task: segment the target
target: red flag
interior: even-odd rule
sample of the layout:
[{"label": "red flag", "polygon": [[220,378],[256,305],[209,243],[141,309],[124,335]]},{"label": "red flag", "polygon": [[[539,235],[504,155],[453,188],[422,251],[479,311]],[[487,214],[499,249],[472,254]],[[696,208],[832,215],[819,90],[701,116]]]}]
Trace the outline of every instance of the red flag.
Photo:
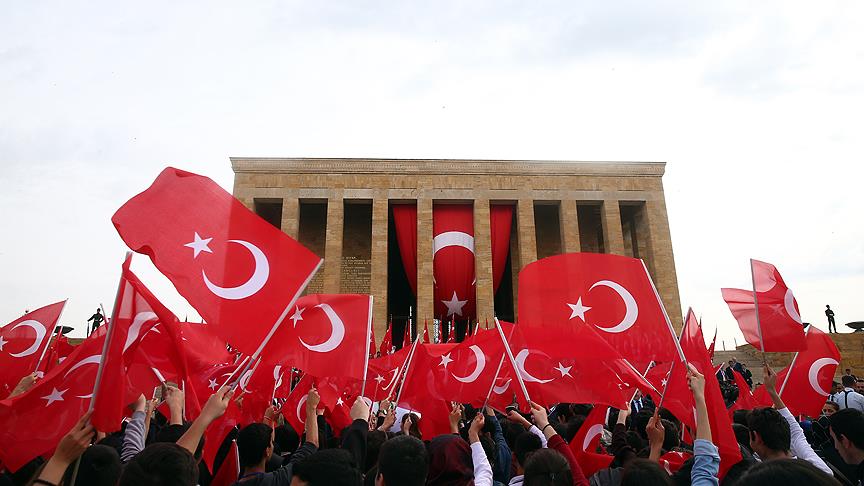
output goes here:
[{"label": "red flag", "polygon": [[240,475],[239,453],[236,441],[232,441],[228,454],[222,463],[218,471],[209,484],[212,486],[230,486],[236,483]]},{"label": "red flag", "polygon": [[675,451],[669,451],[661,456],[658,461],[661,466],[665,469],[668,474],[672,475],[678,471],[689,458],[694,457],[690,454],[685,452]]},{"label": "red flag", "polygon": [[532,401],[542,405],[549,405],[560,402],[579,403],[597,403],[610,405],[620,409],[627,405],[636,388],[647,390],[652,386],[614,349],[589,325],[574,322],[568,340],[563,340],[557,333],[537,332],[520,324],[514,327],[512,338],[508,339],[515,361]]},{"label": "red flag", "polygon": [[425,344],[430,344],[430,338],[429,333],[428,324],[424,318],[424,329],[422,338],[422,342]]},{"label": "red flag", "polygon": [[730,409],[730,413],[735,410],[743,409],[744,410],[750,410],[761,406],[755,399],[749,386],[742,375],[737,371],[733,371],[734,380],[739,390],[739,394],[737,399]]},{"label": "red flag", "polygon": [[[393,398],[398,387],[399,378],[404,370],[404,366],[412,348],[411,346],[406,346],[395,353],[370,360],[367,373],[366,388],[365,392],[367,397],[375,401],[379,401]],[[360,382],[354,382],[352,391],[356,395],[360,393]]]},{"label": "red flag", "polygon": [[374,358],[377,352],[376,338],[374,330],[374,322],[370,330],[369,352],[368,354],[370,358]]},{"label": "red flag", "polygon": [[[435,364],[434,373],[441,395],[459,403],[470,403],[476,406],[482,406],[499,371],[505,358],[505,352],[503,344],[497,333],[485,333],[480,336],[470,336],[441,356]],[[512,330],[512,324],[502,322],[502,326],[507,328],[504,334],[510,334]]]},{"label": "red flag", "polygon": [[[832,340],[827,334],[812,326],[808,326],[806,337],[806,349],[798,353],[790,366],[778,373],[777,381],[781,397],[793,415],[806,415],[817,418],[830,392],[833,378],[842,356]],[[763,403],[771,401],[764,399]]]},{"label": "red flag", "polygon": [[320,265],[321,259],[284,233],[256,215],[209,178],[168,167],[164,170],[147,190],[131,199],[114,214],[112,220],[120,235],[131,249],[148,255],[159,270],[169,278],[178,290],[230,345],[248,354],[254,354],[277,323],[282,321]]},{"label": "red flag", "polygon": [[597,450],[600,445],[600,440],[608,414],[609,407],[603,406],[595,406],[588,415],[569,445],[581,468],[586,477],[590,477],[599,470],[608,468],[614,456],[603,453],[598,453]]},{"label": "red flag", "polygon": [[695,429],[695,405],[691,391],[689,391],[686,364],[678,359],[670,363],[661,363],[651,368],[646,375],[646,379],[657,389],[648,391],[655,403],[660,404],[686,425]]},{"label": "red flag", "polygon": [[403,347],[408,346],[412,343],[410,325],[411,327],[411,323],[410,318],[406,323],[404,330],[402,345]]},{"label": "red flag", "polygon": [[447,342],[449,344],[455,344],[456,342],[456,331],[457,333],[456,327],[455,320],[451,318]]},{"label": "red flag", "polygon": [[641,260],[611,254],[571,253],[545,258],[527,265],[519,274],[518,324],[528,336],[529,331],[554,335],[563,342],[567,342],[574,325],[584,323],[591,326],[626,359],[639,369],[645,369],[649,361],[668,362],[678,358],[674,337],[655,289]]},{"label": "red flag", "polygon": [[391,321],[385,332],[380,348],[379,347],[381,356],[389,355],[392,351],[392,321]]},{"label": "red flag", "polygon": [[22,377],[33,373],[50,340],[65,303],[61,301],[25,314],[17,319],[0,328],[0,388],[0,396],[6,397],[11,393]]},{"label": "red flag", "polygon": [[715,353],[715,349],[717,334],[717,329],[715,326],[715,333],[711,343],[708,349],[709,358],[713,361]]},{"label": "red flag", "polygon": [[[158,321],[158,316],[152,305],[159,302],[130,270],[131,252],[123,263],[120,287],[112,319],[108,327],[107,336],[108,344],[102,359],[102,374],[94,400],[94,412],[90,420],[96,429],[103,432],[110,433],[120,429],[127,411],[126,406],[137,398],[141,393],[150,390],[130,390],[127,368],[142,336],[146,334]],[[165,309],[161,309],[160,314],[171,314]]]},{"label": "red flag", "polygon": [[306,416],[305,407],[307,396],[313,385],[313,377],[307,374],[299,381],[288,397],[281,410],[282,415],[291,427],[300,435],[304,434]]},{"label": "red flag", "polygon": [[204,446],[202,452],[202,458],[205,463],[212,472],[216,456],[221,445],[232,429],[237,426],[241,419],[241,411],[235,398],[230,401],[224,414],[218,418],[208,426],[204,434]]},{"label": "red flag", "polygon": [[60,363],[71,354],[75,347],[69,341],[67,337],[61,334],[55,338],[40,368],[43,373],[43,375],[48,373],[55,366]]},{"label": "red flag", "polygon": [[86,339],[67,359],[53,369],[27,392],[11,399],[0,401],[0,461],[11,470],[17,470],[38,455],[48,457],[62,438],[88,409],[106,334],[104,325]]},{"label": "red flag", "polygon": [[[786,285],[777,269],[771,264],[751,259],[751,270],[756,291],[725,288],[721,290],[723,297],[737,321],[746,340],[757,349],[761,349],[765,352],[789,352],[803,350],[805,346],[804,330],[797,303],[791,290]],[[757,300],[754,305],[754,292]],[[755,310],[758,306],[758,317]],[[760,341],[760,329],[762,338]]]},{"label": "red flag", "polygon": [[364,375],[364,366],[369,357],[366,353],[372,314],[372,297],[368,295],[340,294],[328,295],[314,294],[301,297],[292,308],[285,325],[277,330],[269,347],[262,356],[266,361],[276,364],[290,364],[315,376],[340,376],[362,379]]},{"label": "red flag", "polygon": [[435,315],[446,319],[458,316],[462,319],[472,318],[475,313],[475,269],[473,211],[472,204],[433,204],[433,240],[432,244],[433,260]]},{"label": "red flag", "polygon": [[729,468],[741,460],[741,454],[717,379],[713,372],[713,366],[708,355],[703,335],[693,312],[689,310],[681,338],[681,346],[688,360],[699,372],[705,376],[705,397],[711,429],[712,441],[718,448],[721,460],[720,469],[720,477],[723,477]]},{"label": "red flag", "polygon": [[449,433],[449,405],[451,398],[442,393],[435,378],[435,368],[439,361],[441,356],[452,349],[454,345],[446,344],[440,345],[418,345],[407,371],[397,405],[420,413],[421,419],[418,425],[424,437],[429,438]]}]

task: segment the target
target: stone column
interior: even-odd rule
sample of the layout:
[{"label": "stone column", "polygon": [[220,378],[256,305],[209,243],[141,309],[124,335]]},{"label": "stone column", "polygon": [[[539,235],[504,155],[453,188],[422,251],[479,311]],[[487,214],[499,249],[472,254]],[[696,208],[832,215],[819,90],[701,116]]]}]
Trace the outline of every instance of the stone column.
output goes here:
[{"label": "stone column", "polygon": [[518,321],[518,272],[528,264],[537,260],[536,239],[536,232],[534,216],[534,204],[532,199],[520,199],[517,203],[517,225],[519,260],[519,264],[512,268],[514,275],[514,313]]},{"label": "stone column", "polygon": [[562,249],[564,253],[572,253],[581,251],[581,246],[579,229],[577,200],[562,200],[560,203],[560,222],[562,238]]},{"label": "stone column", "polygon": [[388,293],[388,217],[389,213],[388,200],[385,193],[376,191],[372,205],[372,225],[371,274],[370,291],[374,298],[373,317],[376,338],[380,342],[384,335],[387,323]]},{"label": "stone column", "polygon": [[476,318],[480,323],[487,319],[491,320],[495,316],[494,305],[493,272],[492,266],[490,204],[488,199],[475,199],[473,206],[474,232],[475,271],[476,285]]},{"label": "stone column", "polygon": [[650,241],[648,248],[650,253],[646,259],[650,259],[653,269],[652,277],[660,295],[671,321],[677,332],[680,332],[683,326],[683,318],[677,282],[677,275],[675,267],[671,238],[664,196],[661,194],[659,198],[646,201],[645,210]]},{"label": "stone column", "polygon": [[415,315],[418,323],[427,318],[431,321],[434,317],[434,300],[432,247],[433,239],[432,210],[433,200],[421,195],[417,200],[417,307]]},{"label": "stone column", "polygon": [[625,249],[624,245],[619,203],[617,200],[608,199],[603,201],[602,208],[602,221],[604,244],[606,253],[620,255],[625,255]]},{"label": "stone column", "polygon": [[299,230],[299,199],[295,197],[283,197],[282,203],[281,230],[289,236],[296,239],[298,238]]},{"label": "stone column", "polygon": [[340,287],[343,237],[344,209],[344,202],[341,190],[334,190],[334,194],[328,199],[325,250],[323,294],[336,294],[342,292]]}]

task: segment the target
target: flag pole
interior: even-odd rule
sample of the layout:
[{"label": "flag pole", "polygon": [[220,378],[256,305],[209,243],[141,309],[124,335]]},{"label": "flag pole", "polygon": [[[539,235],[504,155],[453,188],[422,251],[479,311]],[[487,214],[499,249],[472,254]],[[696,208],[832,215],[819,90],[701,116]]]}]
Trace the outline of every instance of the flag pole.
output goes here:
[{"label": "flag pole", "polygon": [[373,301],[374,297],[370,294],[369,298],[368,317],[366,341],[366,351],[364,355],[363,380],[361,388],[361,396],[365,396],[365,389],[366,385],[369,360],[370,343],[371,337],[373,309]]},{"label": "flag pole", "polygon": [[656,299],[660,306],[669,331],[681,361],[686,364],[687,362],[679,341],[679,337],[675,332],[663,302],[646,266],[644,260],[640,259],[647,278],[650,283]]},{"label": "flag pole", "polygon": [[758,295],[756,290],[755,275],[755,271],[753,265],[753,258],[750,259],[751,277],[753,289],[753,295],[754,301],[758,335],[759,337],[762,357],[763,365],[767,364],[765,353],[765,348],[761,325],[761,321],[759,313]]},{"label": "flag pole", "polygon": [[521,374],[521,368],[517,365],[511,349],[505,337],[499,321],[496,315],[494,319],[497,330],[504,346],[507,357],[508,357],[515,372],[516,377],[526,400],[530,404],[531,400]]},{"label": "flag pole", "polygon": [[[793,368],[796,362],[800,352],[796,351],[790,364],[785,377],[779,391],[779,395],[782,399],[782,395],[791,374]],[[805,331],[805,339],[811,327],[809,325]]]},{"label": "flag pole", "polygon": [[505,356],[502,355],[497,369],[490,386],[489,391],[486,396],[483,406],[484,411],[487,406],[492,393],[499,374],[503,364]]},{"label": "flag pole", "polygon": [[220,388],[228,385],[237,373],[239,370],[243,369],[240,375],[241,377],[243,372],[244,374],[246,370],[246,362],[250,360],[250,356],[246,356],[241,362],[229,376],[225,381],[220,387]]},{"label": "flag pole", "polygon": [[[56,347],[60,334],[61,329],[62,331],[62,325],[60,325],[60,319],[65,308],[68,298],[62,302],[63,304],[57,318],[54,324],[56,328],[54,331],[54,347]],[[43,349],[41,354],[34,369],[34,372],[37,372],[49,347],[51,347],[52,342],[50,337],[49,341]]]},{"label": "flag pole", "polygon": [[[402,373],[403,377],[402,381],[400,383],[399,391],[396,397],[395,403],[398,407],[399,400],[400,401],[409,370],[412,363],[414,354],[419,340],[415,340],[414,344],[413,344]],[[393,391],[391,389],[390,396],[392,396]]]}]

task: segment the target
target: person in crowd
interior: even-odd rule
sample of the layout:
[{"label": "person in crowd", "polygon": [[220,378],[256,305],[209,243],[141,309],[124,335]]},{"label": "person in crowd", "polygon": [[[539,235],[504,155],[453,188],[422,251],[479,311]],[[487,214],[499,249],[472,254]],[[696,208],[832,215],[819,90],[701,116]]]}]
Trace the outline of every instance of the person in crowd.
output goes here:
[{"label": "person in crowd", "polygon": [[752,373],[747,367],[745,364],[741,363],[742,372],[741,370],[741,372],[743,377],[745,381],[751,389],[752,391],[753,386]]},{"label": "person in crowd", "polygon": [[769,366],[765,365],[764,370],[765,389],[774,404],[774,408],[759,408],[752,410],[748,416],[748,426],[750,430],[751,437],[750,441],[752,450],[757,454],[762,461],[766,461],[796,457],[807,461],[826,474],[832,475],[833,471],[814,451],[806,439],[803,431],[795,418],[785,405],[776,389],[777,375]]},{"label": "person in crowd", "polygon": [[469,443],[465,442],[460,436],[453,434],[440,436],[433,438],[428,447],[429,459],[429,466],[426,484],[430,486],[439,485],[464,485],[473,484],[477,486],[492,486],[493,482],[492,470],[480,441],[479,434],[485,423],[485,418],[482,413],[478,413],[471,422],[468,433]]},{"label": "person in crowd", "polygon": [[841,486],[840,482],[830,475],[825,473],[808,461],[791,458],[781,458],[774,460],[762,462],[752,466],[735,482],[733,486]]},{"label": "person in crowd", "polygon": [[837,451],[844,462],[855,467],[855,481],[860,485],[864,480],[864,414],[854,409],[843,409],[829,416],[830,428],[830,433]]},{"label": "person in crowd", "polygon": [[429,466],[429,460],[425,445],[418,439],[409,435],[395,437],[384,442],[379,453],[377,472],[375,479],[375,486],[423,486],[426,482]]},{"label": "person in crowd", "polygon": [[[634,415],[644,409],[648,409],[647,404],[648,406],[647,400],[645,400],[641,392],[637,390],[636,393],[630,403],[630,411]],[[650,409],[653,410],[653,407]]]},{"label": "person in crowd", "polygon": [[104,319],[104,317],[101,313],[101,309],[97,308],[95,313],[87,320],[88,324],[92,321],[92,327],[89,333],[95,332],[100,326]]},{"label": "person in crowd", "polygon": [[844,375],[851,376],[855,378],[857,382],[857,377],[853,374],[851,368],[846,368],[844,371]]},{"label": "person in crowd", "polygon": [[855,391],[860,394],[864,394],[864,379],[857,379],[856,382],[855,387]]},{"label": "person in crowd", "polygon": [[834,401],[839,405],[840,409],[851,408],[864,412],[864,395],[857,392],[854,388],[857,382],[857,380],[855,376],[847,374],[842,377],[841,381],[844,388],[841,392],[834,395]]},{"label": "person in crowd", "polygon": [[826,305],[825,315],[826,315],[828,322],[829,329],[829,333],[837,333],[834,311],[830,307],[830,305]]},{"label": "person in crowd", "polygon": [[568,462],[565,457],[556,451],[549,449],[541,449],[530,455],[526,460],[524,471],[524,486],[572,486],[574,483],[573,476]]}]

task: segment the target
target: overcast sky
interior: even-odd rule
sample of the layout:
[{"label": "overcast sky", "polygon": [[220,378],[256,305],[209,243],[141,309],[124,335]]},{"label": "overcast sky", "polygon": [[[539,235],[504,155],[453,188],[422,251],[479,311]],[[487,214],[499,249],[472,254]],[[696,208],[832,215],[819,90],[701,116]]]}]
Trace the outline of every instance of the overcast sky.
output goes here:
[{"label": "overcast sky", "polygon": [[[693,306],[710,335],[716,325],[727,347],[743,340],[719,292],[721,286],[750,287],[749,257],[775,263],[798,299],[802,317],[825,329],[824,304],[832,304],[839,324],[864,319],[864,207],[861,194],[864,135],[864,3],[857,0],[813,2],[477,1],[330,1],[324,2],[115,2],[2,2],[0,16],[0,323],[10,322],[25,310],[69,297],[62,321],[80,331],[100,301],[110,309],[125,248],[109,220],[121,203],[148,186],[163,167],[172,165],[209,176],[231,191],[230,156],[456,158],[666,161],[665,187],[683,309]],[[144,257],[138,256],[132,268],[181,318],[198,316]]]}]

